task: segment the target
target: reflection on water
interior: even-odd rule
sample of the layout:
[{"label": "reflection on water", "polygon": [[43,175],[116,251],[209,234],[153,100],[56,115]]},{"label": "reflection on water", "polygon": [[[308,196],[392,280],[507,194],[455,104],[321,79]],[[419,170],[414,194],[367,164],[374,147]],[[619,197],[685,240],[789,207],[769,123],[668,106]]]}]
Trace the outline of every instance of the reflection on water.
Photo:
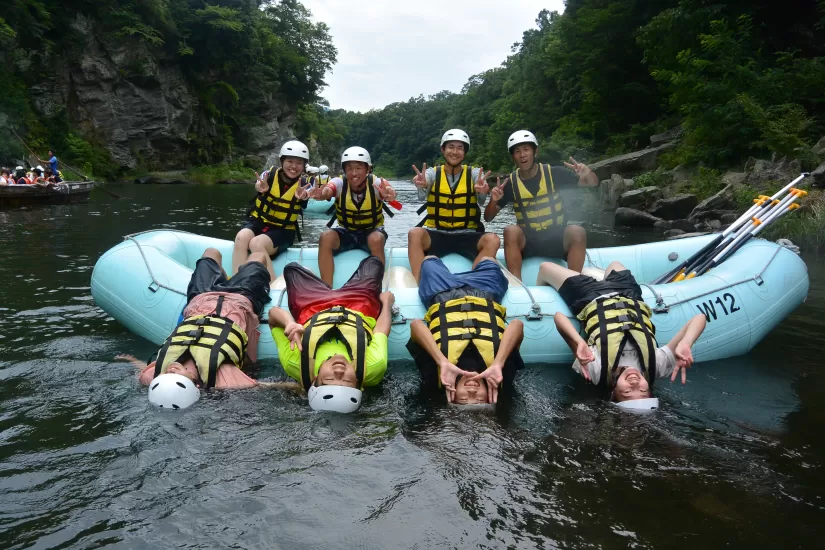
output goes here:
[{"label": "reflection on water", "polygon": [[[89,294],[89,277],[95,260],[125,234],[162,226],[232,239],[245,210],[250,188],[214,186],[146,187],[128,185],[112,189],[125,199],[96,195],[86,204],[0,212],[0,450],[0,546],[11,548],[91,547],[166,548],[187,545],[205,547],[511,548],[673,547],[704,546],[792,547],[817,545],[823,504],[825,444],[820,433],[825,422],[822,330],[825,266],[820,258],[808,257],[812,280],[810,300],[747,357],[694,366],[688,386],[657,384],[663,408],[654,418],[618,414],[562,366],[532,367],[520,374],[515,393],[493,414],[459,412],[419,392],[416,369],[409,363],[392,364],[385,384],[368,396],[362,413],[349,417],[312,414],[301,397],[281,389],[214,393],[182,415],[150,410],[131,366],[111,361],[118,352],[148,357],[153,346],[132,336],[95,306]],[[576,194],[572,218],[589,221],[592,246],[648,240],[649,234],[617,234],[584,194]],[[406,230],[416,221],[413,189],[401,183],[402,212],[387,222],[391,245],[404,247]],[[303,246],[310,246],[327,222],[323,216],[305,219]],[[259,377],[280,378],[277,365],[264,364]],[[503,217],[490,227],[498,231],[513,218]]]}]

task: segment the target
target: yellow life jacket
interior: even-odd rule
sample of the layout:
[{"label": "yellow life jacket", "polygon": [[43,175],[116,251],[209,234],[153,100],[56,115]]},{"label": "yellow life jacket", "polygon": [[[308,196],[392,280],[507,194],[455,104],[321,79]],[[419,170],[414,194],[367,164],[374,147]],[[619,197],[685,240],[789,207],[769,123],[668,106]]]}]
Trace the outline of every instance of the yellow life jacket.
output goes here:
[{"label": "yellow life jacket", "polygon": [[620,295],[606,297],[601,297],[591,302],[576,316],[583,324],[588,344],[598,346],[601,359],[601,375],[599,383],[612,388],[615,383],[615,377],[619,364],[620,354],[626,345],[634,345],[638,351],[643,375],[650,385],[654,382],[656,370],[656,350],[655,327],[651,320],[651,310],[644,302]]},{"label": "yellow life jacket", "polygon": [[488,367],[492,364],[499,347],[500,341],[506,327],[506,308],[499,304],[481,297],[465,296],[465,297],[435,304],[429,308],[424,319],[437,344],[439,344],[442,353],[453,365],[457,362],[468,346],[472,342]]},{"label": "yellow life jacket", "polygon": [[280,178],[281,170],[279,169],[273,173],[274,166],[270,169],[269,190],[265,193],[261,193],[256,196],[254,204],[249,214],[266,224],[280,228],[298,230],[298,218],[302,211],[301,201],[295,196],[295,192],[304,181],[304,177],[300,178],[282,194],[280,190]]},{"label": "yellow life jacket", "polygon": [[[513,204],[517,225],[535,230],[542,230],[551,226],[564,227],[564,212],[563,203],[559,192],[555,188],[550,167],[545,164],[538,164],[541,177],[538,190],[534,196],[530,193],[519,176],[517,170],[510,175],[514,198]],[[548,192],[548,181],[550,186]]]},{"label": "yellow life jacket", "polygon": [[332,331],[336,331],[340,338],[345,344],[355,365],[355,370],[359,389],[363,386],[365,375],[365,362],[366,350],[372,338],[372,329],[364,321],[363,317],[354,311],[340,306],[336,306],[317,313],[304,324],[305,329],[302,341],[301,366],[301,382],[306,392],[312,385],[312,376],[314,368],[315,352],[322,339]]},{"label": "yellow life jacket", "polygon": [[426,209],[427,214],[423,221],[425,227],[442,230],[477,229],[481,228],[480,213],[477,202],[477,197],[472,179],[472,170],[470,166],[464,165],[458,182],[453,190],[450,186],[444,166],[440,166],[435,169],[435,180],[429,191],[426,204],[419,209],[419,214]]},{"label": "yellow life jacket", "polygon": [[341,192],[335,203],[335,214],[326,226],[331,227],[336,219],[340,226],[353,231],[362,231],[376,228],[384,224],[383,210],[387,208],[373,187],[375,176],[371,173],[367,178],[364,198],[359,207],[354,200],[345,175],[341,176],[343,183]]},{"label": "yellow life jacket", "polygon": [[185,319],[167,339],[157,355],[154,376],[165,373],[170,364],[177,361],[188,351],[196,364],[205,388],[211,388],[215,385],[217,371],[221,364],[230,362],[240,369],[243,365],[248,341],[246,333],[237,325],[229,319],[219,316],[223,299],[222,295],[218,300],[215,314],[193,316]]}]

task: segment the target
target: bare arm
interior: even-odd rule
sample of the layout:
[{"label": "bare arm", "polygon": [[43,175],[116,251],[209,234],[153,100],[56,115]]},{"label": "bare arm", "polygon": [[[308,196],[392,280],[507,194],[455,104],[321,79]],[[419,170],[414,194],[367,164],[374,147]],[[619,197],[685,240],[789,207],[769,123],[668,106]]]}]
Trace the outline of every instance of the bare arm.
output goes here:
[{"label": "bare arm", "polygon": [[569,319],[562,312],[556,312],[554,316],[554,322],[560,334],[574,353],[575,353],[580,343],[584,342],[578,331]]},{"label": "bare arm", "polygon": [[115,357],[116,360],[128,362],[138,369],[142,370],[146,368],[148,364],[136,358],[135,356],[127,354],[122,354]]},{"label": "bare arm", "polygon": [[376,322],[374,331],[389,336],[391,330],[392,320],[392,307],[394,303],[394,295],[390,292],[383,292],[380,298],[382,305],[382,310]]},{"label": "bare arm", "polygon": [[284,328],[294,321],[289,311],[279,307],[274,307],[269,310],[268,323],[271,328]]},{"label": "bare arm", "polygon": [[520,319],[515,319],[508,324],[501,339],[498,352],[496,354],[494,362],[498,364],[503,365],[514,350],[519,347],[523,339],[523,323]]},{"label": "bare arm", "polygon": [[435,361],[439,365],[448,360],[442,353],[439,346],[435,341],[427,325],[420,319],[414,319],[411,324],[411,336],[412,340],[424,349]]},{"label": "bare arm", "polygon": [[680,343],[686,345],[689,349],[694,344],[705,328],[706,324],[706,318],[704,314],[697,314],[692,318],[672,337],[667,346],[674,354]]},{"label": "bare arm", "polygon": [[491,222],[502,208],[498,205],[498,201],[492,196],[486,207],[484,213],[484,218],[486,222]]}]

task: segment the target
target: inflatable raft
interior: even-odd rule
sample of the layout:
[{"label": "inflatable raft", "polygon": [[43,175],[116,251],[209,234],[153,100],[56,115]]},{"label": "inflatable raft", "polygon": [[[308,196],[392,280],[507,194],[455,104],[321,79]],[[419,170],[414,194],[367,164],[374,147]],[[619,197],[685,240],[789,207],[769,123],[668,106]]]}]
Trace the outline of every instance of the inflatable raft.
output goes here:
[{"label": "inflatable raft", "polygon": [[[677,283],[642,286],[645,300],[653,309],[658,341],[665,343],[694,315],[701,312],[709,320],[707,327],[693,349],[696,361],[707,361],[745,354],[806,299],[809,285],[806,265],[794,252],[774,243],[755,238],[726,262],[703,276]],[[160,346],[176,325],[186,301],[185,293],[194,265],[208,246],[221,250],[226,268],[229,272],[233,242],[170,230],[157,230],[126,237],[124,241],[106,252],[95,264],[90,289],[97,305],[133,332]],[[520,352],[527,363],[569,363],[574,357],[554,326],[553,315],[559,310],[572,319],[572,314],[552,287],[523,286],[513,278],[503,304],[509,317],[523,319],[525,336]],[[587,266],[603,269],[616,259],[632,270],[638,281],[650,281],[684,260],[714,237],[709,235],[679,240],[589,250]],[[410,358],[405,346],[408,339],[410,321],[425,314],[408,267],[407,248],[388,248],[385,286],[394,292],[398,311],[389,340],[390,359]],[[317,249],[293,248],[275,259],[276,274],[289,262],[297,262],[318,273]],[[336,257],[334,287],[341,287],[365,254],[353,250]],[[277,357],[277,352],[266,323],[260,326],[260,358]],[[523,269],[524,281],[535,281],[541,259],[527,259]],[[469,261],[451,254],[443,260],[454,272],[470,269]],[[274,288],[267,308],[288,303],[284,290]],[[503,263],[503,250],[498,259]]]},{"label": "inflatable raft", "polygon": [[326,201],[311,199],[308,202],[307,207],[303,209],[304,213],[311,215],[325,215],[332,206],[334,206],[334,200],[330,199]]}]

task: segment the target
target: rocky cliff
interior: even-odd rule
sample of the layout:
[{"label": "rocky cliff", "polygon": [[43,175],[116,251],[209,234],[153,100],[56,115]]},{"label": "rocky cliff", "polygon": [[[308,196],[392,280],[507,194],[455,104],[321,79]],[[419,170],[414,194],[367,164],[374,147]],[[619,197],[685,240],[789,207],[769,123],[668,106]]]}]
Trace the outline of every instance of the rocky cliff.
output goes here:
[{"label": "rocky cliff", "polygon": [[[32,104],[38,115],[50,118],[64,109],[73,125],[79,127],[85,135],[92,136],[109,151],[113,159],[122,167],[178,168],[193,162],[216,162],[224,159],[206,158],[196,143],[220,138],[219,122],[199,108],[200,97],[186,78],[184,67],[167,62],[149,49],[144,42],[128,37],[117,37],[98,31],[96,22],[80,14],[69,23],[78,39],[69,51],[60,52],[54,57],[51,71],[30,89]],[[261,104],[247,107],[254,109],[255,115],[252,125],[236,130],[232,152],[234,157],[250,155],[252,162],[261,164],[285,140],[291,136],[297,108],[280,95],[271,95]]]}]

